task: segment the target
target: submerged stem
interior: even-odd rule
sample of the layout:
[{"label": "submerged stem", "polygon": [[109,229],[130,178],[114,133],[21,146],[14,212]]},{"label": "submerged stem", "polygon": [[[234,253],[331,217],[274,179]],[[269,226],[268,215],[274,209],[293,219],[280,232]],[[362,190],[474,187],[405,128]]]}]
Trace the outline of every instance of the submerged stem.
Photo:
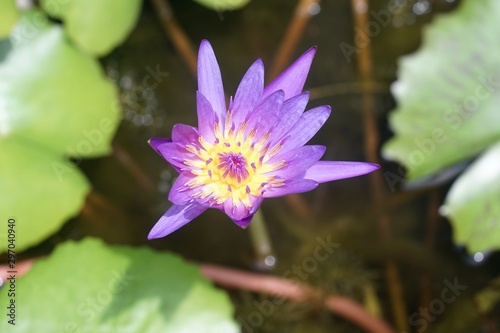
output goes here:
[{"label": "submerged stem", "polygon": [[227,288],[235,288],[255,292],[271,295],[282,299],[286,299],[298,302],[321,301],[326,309],[373,333],[394,333],[393,329],[385,322],[367,312],[362,306],[351,299],[340,295],[329,295],[307,284],[293,281],[278,277],[247,272],[215,265],[207,264],[200,264],[200,268],[203,275],[217,284]]},{"label": "submerged stem", "polygon": [[252,243],[257,259],[256,265],[259,269],[264,270],[269,270],[273,268],[276,264],[276,260],[275,256],[273,252],[272,246],[269,235],[267,229],[264,217],[260,208],[255,214],[252,221],[249,226],[249,230]]}]

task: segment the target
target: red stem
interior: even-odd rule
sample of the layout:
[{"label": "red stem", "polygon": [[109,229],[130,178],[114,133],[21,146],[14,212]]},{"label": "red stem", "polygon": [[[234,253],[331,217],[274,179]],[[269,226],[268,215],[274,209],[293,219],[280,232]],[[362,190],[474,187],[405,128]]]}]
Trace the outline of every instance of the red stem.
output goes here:
[{"label": "red stem", "polygon": [[201,264],[200,267],[202,274],[216,283],[224,287],[241,289],[254,292],[272,295],[291,300],[301,302],[322,299],[324,306],[331,312],[343,317],[370,332],[377,333],[395,333],[387,323],[380,319],[371,315],[360,305],[347,297],[335,295],[325,295],[323,291],[302,283],[296,283],[290,280],[273,276],[253,273],[243,271],[210,264]]}]

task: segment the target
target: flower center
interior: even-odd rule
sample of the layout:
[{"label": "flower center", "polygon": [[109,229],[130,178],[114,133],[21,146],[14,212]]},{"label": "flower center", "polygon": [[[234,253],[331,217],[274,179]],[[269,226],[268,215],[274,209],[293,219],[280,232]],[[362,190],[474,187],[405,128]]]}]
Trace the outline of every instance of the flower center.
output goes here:
[{"label": "flower center", "polygon": [[219,204],[232,197],[233,203],[242,202],[246,207],[251,207],[250,196],[258,197],[262,195],[265,188],[284,185],[282,181],[268,173],[284,166],[284,161],[272,164],[266,163],[270,158],[276,155],[281,148],[281,143],[271,148],[269,141],[270,131],[259,133],[256,128],[248,129],[246,121],[237,128],[231,122],[231,114],[229,110],[223,132],[219,123],[215,122],[214,127],[215,141],[209,142],[200,136],[197,144],[186,145],[187,150],[196,157],[184,160],[184,164],[189,167],[191,172],[195,177],[185,185],[191,188],[196,188],[200,190],[194,195],[200,199]]},{"label": "flower center", "polygon": [[227,153],[218,153],[219,163],[217,167],[222,173],[222,178],[224,178],[229,184],[234,185],[239,184],[244,181],[249,177],[249,173],[247,169],[248,164],[246,158],[239,152],[231,152]]}]

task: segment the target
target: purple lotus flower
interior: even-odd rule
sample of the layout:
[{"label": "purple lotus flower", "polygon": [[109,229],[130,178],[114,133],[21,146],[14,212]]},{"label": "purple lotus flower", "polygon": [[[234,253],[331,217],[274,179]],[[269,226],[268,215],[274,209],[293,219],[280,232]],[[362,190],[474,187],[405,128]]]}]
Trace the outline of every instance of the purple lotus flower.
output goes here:
[{"label": "purple lotus flower", "polygon": [[271,83],[264,87],[264,66],[260,59],[253,63],[241,81],[234,97],[227,108],[220,70],[210,43],[204,39],[200,46],[198,58],[198,85],[197,100],[198,128],[176,123],[172,131],[172,139],[154,138],[149,141],[150,145],[168,161],[180,173],[167,198],[174,204],[160,219],[150,232],[148,238],[152,239],[166,236],[192,220],[209,208],[222,209],[239,227],[246,228],[264,199],[309,191],[317,187],[319,183],[362,175],[380,168],[375,164],[359,162],[319,161],[325,151],[325,146],[305,145],[317,132],[329,117],[331,108],[327,106],[320,106],[304,113],[310,95],[302,91],[316,48],[312,47]]}]

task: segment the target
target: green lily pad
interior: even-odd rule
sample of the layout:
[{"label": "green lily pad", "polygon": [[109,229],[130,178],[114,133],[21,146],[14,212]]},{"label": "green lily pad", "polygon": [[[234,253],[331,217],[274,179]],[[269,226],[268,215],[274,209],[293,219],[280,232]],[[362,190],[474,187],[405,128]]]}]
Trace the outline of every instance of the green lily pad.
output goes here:
[{"label": "green lily pad", "polygon": [[57,19],[63,19],[65,14],[74,2],[73,0],[40,0],[40,4],[45,12],[49,14],[51,16]]},{"label": "green lily pad", "polygon": [[0,3],[0,11],[1,15],[0,26],[0,39],[7,37],[10,33],[13,27],[17,21],[19,17],[19,12],[16,7],[15,0],[2,0]]},{"label": "green lily pad", "polygon": [[[6,193],[0,204],[1,217],[4,222],[10,217],[16,218],[17,238],[17,251],[21,251],[40,242],[59,229],[66,220],[80,211],[90,187],[80,170],[67,160],[67,156],[76,159],[105,155],[111,151],[111,141],[120,119],[117,89],[104,75],[97,61],[76,49],[67,41],[61,28],[50,24],[42,11],[22,12],[20,21],[15,27],[7,44],[0,45],[6,50],[6,57],[0,65],[0,154],[2,161],[0,168],[0,188]],[[0,247],[0,252],[7,250]]]},{"label": "green lily pad", "polygon": [[500,100],[500,61],[497,56],[500,52],[500,1],[494,0],[477,1],[473,0],[464,0],[461,5],[455,12],[438,18],[426,31],[421,49],[414,54],[404,57],[400,63],[399,78],[392,90],[398,106],[389,119],[396,136],[383,146],[383,157],[401,162],[408,170],[408,179],[413,180],[432,175],[441,170],[460,161],[473,157],[500,139],[500,113],[498,107]]},{"label": "green lily pad", "polygon": [[235,10],[240,8],[244,6],[250,2],[250,0],[194,0],[197,2],[207,7],[216,11]]},{"label": "green lily pad", "polygon": [[2,121],[0,128],[0,138],[13,137],[32,140],[52,151],[59,152],[75,158],[100,156],[111,152],[110,142],[114,134],[120,118],[117,102],[117,89],[104,75],[97,61],[78,51],[65,40],[64,34],[60,27],[53,26],[39,31],[35,37],[11,50],[6,59],[0,66],[0,114]]},{"label": "green lily pad", "polygon": [[118,45],[122,43],[129,34],[137,22],[143,0],[66,0],[64,5],[58,5],[59,1],[51,0],[45,0],[41,2],[42,8],[52,15],[63,20],[69,37],[79,48],[92,55],[101,56],[105,55]]},{"label": "green lily pad", "polygon": [[[94,333],[107,332],[150,333],[166,332],[187,333],[199,332],[210,333],[235,333],[240,331],[232,318],[232,306],[227,295],[202,277],[197,267],[187,263],[177,256],[169,253],[158,253],[146,248],[133,248],[121,246],[109,246],[97,239],[87,239],[78,243],[70,242],[60,245],[48,259],[38,261],[32,268],[30,272],[17,281],[16,307],[17,315],[15,331],[19,333],[44,332],[90,332]],[[5,310],[9,303],[8,288],[3,288],[0,292],[0,307]],[[0,323],[0,328],[3,333],[10,325],[5,317]]]},{"label": "green lily pad", "polygon": [[453,225],[455,242],[467,246],[468,251],[472,253],[494,249],[500,249],[500,188],[497,184],[500,184],[500,142],[489,149],[470,167],[455,182],[448,193],[443,210],[446,216],[450,218]]},{"label": "green lily pad", "polygon": [[35,9],[30,10],[25,10],[20,12],[19,20],[12,30],[9,39],[15,47],[19,47],[30,42],[36,38],[43,32],[52,26],[47,16],[41,10]]},{"label": "green lily pad", "polygon": [[[9,140],[0,140],[0,155],[2,159],[0,166],[0,187],[3,193],[0,203],[0,215],[6,229],[6,221],[10,218],[16,219],[16,251],[20,251],[40,242],[59,229],[66,220],[78,213],[90,188],[89,184],[81,172],[70,163],[57,155],[25,142]],[[3,243],[0,253],[6,251],[5,241]]]}]

